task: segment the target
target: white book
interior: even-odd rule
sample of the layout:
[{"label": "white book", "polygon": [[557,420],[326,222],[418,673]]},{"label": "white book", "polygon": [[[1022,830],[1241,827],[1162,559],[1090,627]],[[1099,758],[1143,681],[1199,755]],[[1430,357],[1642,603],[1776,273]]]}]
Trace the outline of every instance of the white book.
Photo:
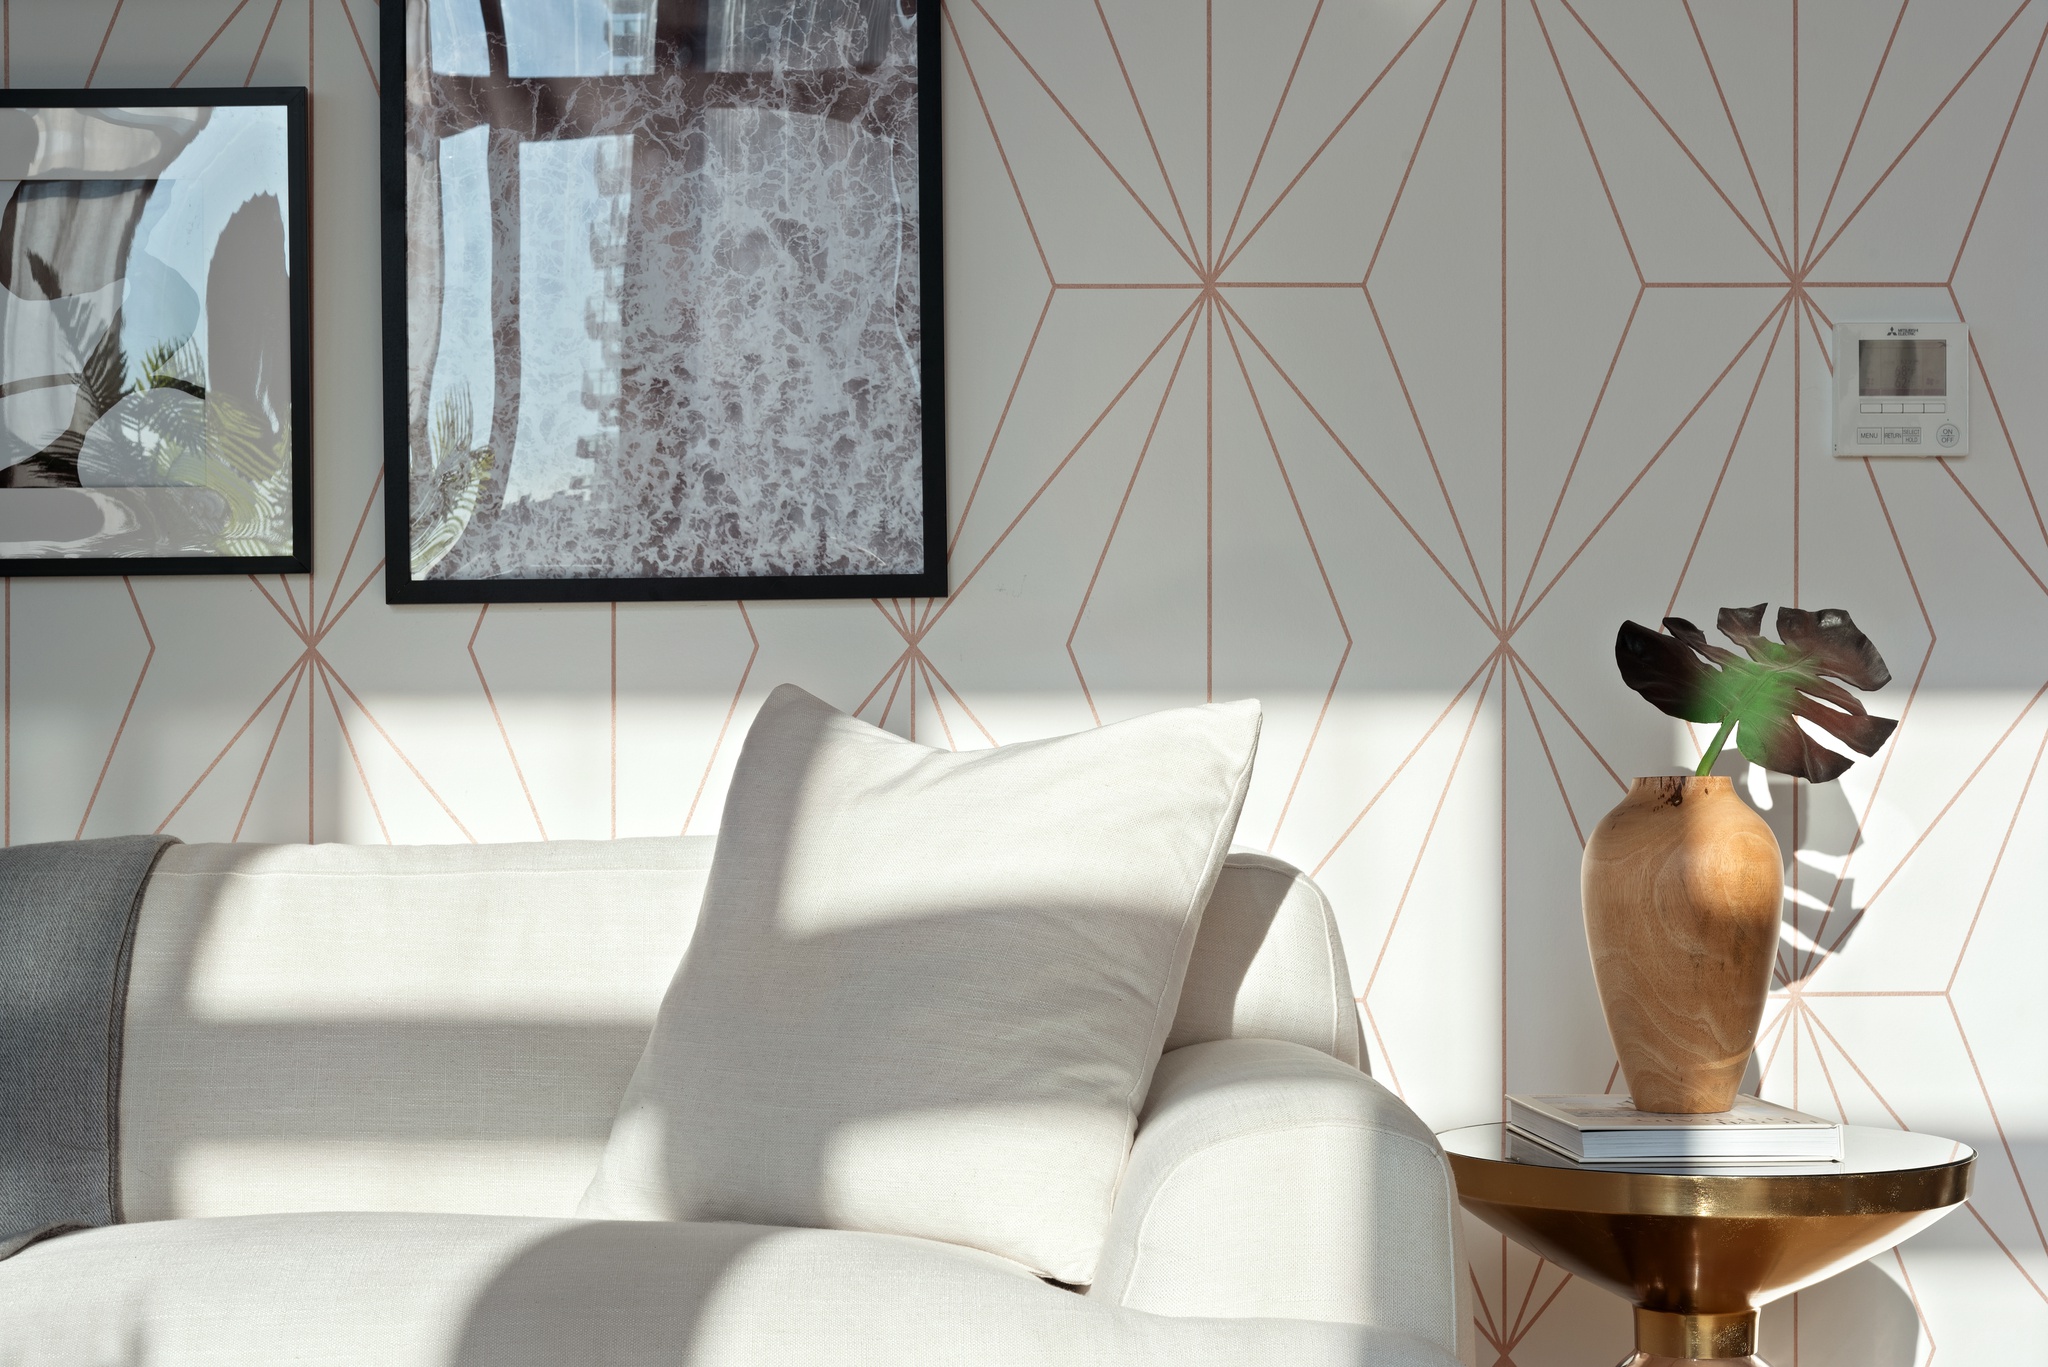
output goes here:
[{"label": "white book", "polygon": [[1750,1096],[1739,1096],[1732,1110],[1715,1114],[1672,1114],[1635,1111],[1626,1096],[1510,1096],[1509,1127],[1576,1161],[1612,1163],[1676,1161],[1737,1163],[1839,1161],[1843,1155],[1840,1125]]}]

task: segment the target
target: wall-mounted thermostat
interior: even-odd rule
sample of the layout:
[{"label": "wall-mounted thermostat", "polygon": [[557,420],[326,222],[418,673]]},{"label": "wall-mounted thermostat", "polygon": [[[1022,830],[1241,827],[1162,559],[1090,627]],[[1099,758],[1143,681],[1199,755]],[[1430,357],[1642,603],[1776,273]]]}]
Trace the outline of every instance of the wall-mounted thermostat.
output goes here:
[{"label": "wall-mounted thermostat", "polygon": [[1965,455],[1969,449],[1970,352],[1967,325],[1960,323],[1838,323],[1834,330],[1834,453],[1840,457]]}]

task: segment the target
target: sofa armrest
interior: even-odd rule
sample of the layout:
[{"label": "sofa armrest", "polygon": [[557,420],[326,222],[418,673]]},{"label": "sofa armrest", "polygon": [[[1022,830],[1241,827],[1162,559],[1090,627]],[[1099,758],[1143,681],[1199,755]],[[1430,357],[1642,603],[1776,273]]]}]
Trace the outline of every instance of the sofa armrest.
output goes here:
[{"label": "sofa armrest", "polygon": [[1400,1100],[1359,1070],[1302,1045],[1262,1039],[1235,1039],[1191,1045],[1165,1054],[1157,1071],[1118,1194],[1091,1298],[1161,1315],[1233,1318],[1284,1318],[1364,1324],[1402,1332],[1471,1361],[1473,1326],[1455,1185],[1443,1152],[1428,1129]]}]

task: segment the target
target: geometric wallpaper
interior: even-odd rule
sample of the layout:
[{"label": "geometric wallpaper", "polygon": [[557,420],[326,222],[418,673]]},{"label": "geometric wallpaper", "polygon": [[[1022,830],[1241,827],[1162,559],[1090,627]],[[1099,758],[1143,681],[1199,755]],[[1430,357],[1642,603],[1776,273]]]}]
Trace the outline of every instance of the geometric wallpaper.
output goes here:
[{"label": "geometric wallpaper", "polygon": [[[1580,842],[1631,776],[1693,764],[1702,742],[1625,691],[1611,664],[1615,625],[1762,601],[1850,608],[1897,677],[1871,704],[1903,721],[1886,749],[1836,784],[1798,794],[1724,761],[1791,853],[1780,963],[1754,1079],[1769,1097],[1858,1123],[1924,1130],[1972,1143],[1981,1154],[1971,1206],[1886,1256],[1766,1312],[1764,1354],[1779,1365],[2048,1362],[2048,992],[2048,777],[2048,267],[2048,88],[2037,87],[2048,4],[1971,0],[951,0],[944,10],[952,597],[936,601],[389,608],[383,601],[375,0],[3,0],[5,80],[16,86],[309,84],[312,88],[317,571],[307,578],[14,580],[4,585],[5,840],[19,842],[163,828],[191,840],[512,840],[714,830],[737,738],[766,692],[786,679],[925,743],[969,747],[1076,729],[1174,702],[1258,695],[1269,720],[1239,838],[1313,869],[1339,908],[1375,1071],[1439,1129],[1498,1116],[1502,1091],[1597,1091],[1616,1082],[1576,905]],[[1841,320],[1967,320],[1973,344],[1973,450],[1950,460],[1843,460],[1828,451],[1829,325]],[[1471,1226],[1483,1361],[1544,1367],[1617,1359],[1630,1341],[1624,1305]]]}]

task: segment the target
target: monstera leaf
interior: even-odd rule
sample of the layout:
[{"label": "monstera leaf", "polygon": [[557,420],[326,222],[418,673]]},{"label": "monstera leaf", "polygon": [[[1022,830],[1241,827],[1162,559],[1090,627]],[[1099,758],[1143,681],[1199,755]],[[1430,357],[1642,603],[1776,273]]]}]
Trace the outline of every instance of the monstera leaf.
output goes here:
[{"label": "monstera leaf", "polygon": [[1895,729],[1897,721],[1871,715],[1843,683],[1865,690],[1881,689],[1892,678],[1878,651],[1843,609],[1778,609],[1776,642],[1763,634],[1764,603],[1752,608],[1722,608],[1715,625],[1742,653],[1712,644],[1700,629],[1682,618],[1665,618],[1661,634],[1632,621],[1623,622],[1616,640],[1616,659],[1625,683],[1667,714],[1720,728],[1696,772],[1707,775],[1732,733],[1740,753],[1763,768],[1818,783],[1834,780],[1854,761],[1819,743],[1796,723],[1803,718],[1862,755],[1874,754]]}]

